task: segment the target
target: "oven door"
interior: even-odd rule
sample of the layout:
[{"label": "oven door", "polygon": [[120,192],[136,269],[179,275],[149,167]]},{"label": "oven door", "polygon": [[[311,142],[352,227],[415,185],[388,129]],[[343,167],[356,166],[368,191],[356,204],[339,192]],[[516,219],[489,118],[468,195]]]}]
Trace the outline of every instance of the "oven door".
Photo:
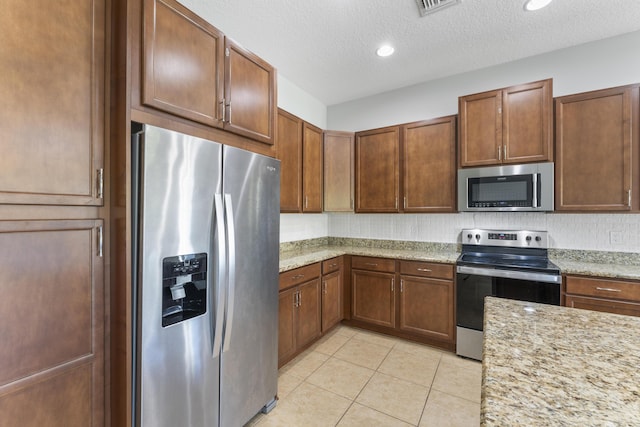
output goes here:
[{"label": "oven door", "polygon": [[528,272],[464,266],[457,266],[456,291],[457,354],[479,360],[482,356],[482,336],[484,312],[484,298],[489,296],[556,305],[560,305],[560,287],[561,279],[560,275],[536,272]]}]

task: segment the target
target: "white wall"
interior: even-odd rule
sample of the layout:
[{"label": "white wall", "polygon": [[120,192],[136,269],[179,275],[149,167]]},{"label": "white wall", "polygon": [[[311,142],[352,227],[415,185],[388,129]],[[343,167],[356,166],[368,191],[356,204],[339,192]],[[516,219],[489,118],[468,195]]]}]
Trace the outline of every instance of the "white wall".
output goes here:
[{"label": "white wall", "polygon": [[327,106],[294,84],[285,77],[278,74],[278,107],[283,109],[320,128],[327,129]]},{"label": "white wall", "polygon": [[640,31],[532,57],[484,69],[424,83],[329,107],[328,112],[328,129],[356,131],[456,114],[458,97],[465,95],[547,78],[553,78],[553,92],[556,96],[640,82]]},{"label": "white wall", "polygon": [[[329,236],[340,237],[451,243],[460,243],[460,230],[464,228],[484,228],[540,230],[549,231],[551,248],[593,250],[624,252],[640,252],[640,214],[618,214],[614,215],[592,214],[497,213],[482,213],[432,214],[329,214]],[[616,236],[622,240],[618,243],[614,240]]]}]

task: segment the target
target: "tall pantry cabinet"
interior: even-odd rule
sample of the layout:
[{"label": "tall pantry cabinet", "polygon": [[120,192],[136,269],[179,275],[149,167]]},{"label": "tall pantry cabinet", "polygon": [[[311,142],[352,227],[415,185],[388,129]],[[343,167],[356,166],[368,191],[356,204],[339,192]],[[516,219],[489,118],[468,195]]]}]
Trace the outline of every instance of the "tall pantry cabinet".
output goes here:
[{"label": "tall pantry cabinet", "polygon": [[106,78],[108,74],[110,0],[69,0],[62,5],[55,3],[37,3],[9,0],[3,3],[0,15],[0,138],[3,148],[0,164],[0,277],[0,314],[3,320],[0,354],[0,424],[10,426],[103,426],[106,414],[105,374],[107,367],[105,338],[109,335],[105,317],[106,291],[105,281],[106,249],[104,245],[105,228],[105,142],[108,138],[107,113],[108,97]]}]

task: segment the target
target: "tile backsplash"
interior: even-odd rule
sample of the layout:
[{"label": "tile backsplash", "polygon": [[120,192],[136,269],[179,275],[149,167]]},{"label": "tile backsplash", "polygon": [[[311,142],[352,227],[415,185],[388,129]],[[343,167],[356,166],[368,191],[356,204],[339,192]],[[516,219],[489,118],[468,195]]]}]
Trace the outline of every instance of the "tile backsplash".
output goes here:
[{"label": "tile backsplash", "polygon": [[452,214],[356,214],[350,213],[306,214],[281,214],[281,242],[286,242],[325,237],[338,237],[429,242],[460,243],[460,229],[465,228],[528,229],[549,231],[551,248],[625,252],[640,252],[640,214],[576,214],[514,213],[465,213]]}]

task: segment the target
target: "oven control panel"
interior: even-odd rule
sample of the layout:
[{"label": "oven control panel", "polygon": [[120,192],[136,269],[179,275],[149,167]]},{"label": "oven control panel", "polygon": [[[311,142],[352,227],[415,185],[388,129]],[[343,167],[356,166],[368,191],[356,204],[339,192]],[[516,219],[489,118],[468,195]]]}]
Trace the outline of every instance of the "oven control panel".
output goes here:
[{"label": "oven control panel", "polygon": [[500,246],[517,247],[548,248],[548,233],[544,231],[518,230],[496,230],[474,229],[463,229],[461,235],[461,240],[462,244],[467,245]]}]

